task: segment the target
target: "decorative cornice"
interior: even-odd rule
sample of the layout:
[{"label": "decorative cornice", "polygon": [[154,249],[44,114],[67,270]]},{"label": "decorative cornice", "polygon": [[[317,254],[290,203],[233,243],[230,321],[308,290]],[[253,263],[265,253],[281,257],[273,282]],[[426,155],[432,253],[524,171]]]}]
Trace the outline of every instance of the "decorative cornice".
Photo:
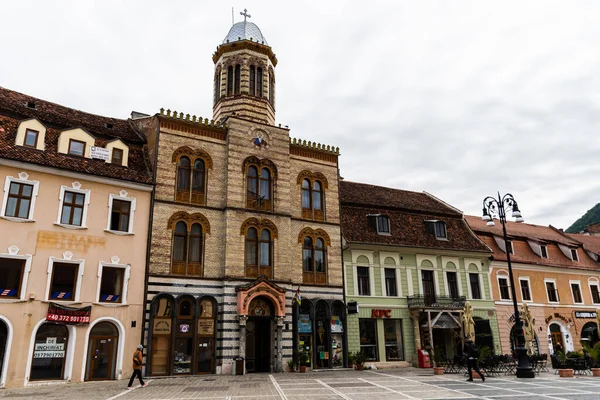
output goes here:
[{"label": "decorative cornice", "polygon": [[182,221],[186,223],[189,232],[193,223],[199,223],[202,227],[204,233],[210,234],[210,223],[207,218],[203,215],[199,213],[189,214],[184,211],[179,211],[172,215],[169,220],[167,225],[167,229],[173,230],[176,222]]},{"label": "decorative cornice", "polygon": [[321,229],[317,229],[313,230],[313,229],[309,227],[305,227],[305,228],[301,230],[298,236],[298,243],[303,243],[305,237],[308,236],[312,238],[314,243],[318,237],[324,240],[326,246],[331,246],[331,241],[329,236],[326,231]]},{"label": "decorative cornice", "polygon": [[268,56],[273,66],[277,66],[278,61],[270,46],[265,45],[255,42],[248,40],[242,40],[229,43],[223,44],[217,47],[216,53],[213,53],[213,62],[216,64],[222,55],[228,52],[236,51],[245,49],[256,52]]},{"label": "decorative cornice", "polygon": [[320,181],[324,189],[328,189],[328,183],[327,179],[323,173],[317,172],[312,173],[312,172],[308,170],[304,170],[298,175],[297,180],[297,184],[302,184],[303,179],[308,179],[312,184],[316,180]]},{"label": "decorative cornice", "polygon": [[253,217],[245,220],[241,227],[240,231],[240,235],[246,236],[247,232],[250,227],[255,227],[258,231],[258,235],[260,238],[260,233],[263,229],[267,229],[271,231],[273,239],[278,238],[278,231],[276,225],[271,221],[267,219],[263,219],[259,220]]},{"label": "decorative cornice", "polygon": [[336,147],[308,141],[294,138],[290,138],[290,154],[329,162],[336,163],[339,155],[339,147]]},{"label": "decorative cornice", "polygon": [[159,113],[155,115],[161,120],[161,127],[177,130],[184,132],[217,139],[222,140],[226,140],[227,132],[227,127],[226,123],[213,120],[204,119],[201,117],[191,116],[188,114],[179,113],[176,111],[171,112],[170,109],[161,108]]},{"label": "decorative cornice", "polygon": [[[212,157],[205,151],[200,149],[194,150],[187,146],[183,146],[174,151],[172,158],[172,162],[177,162],[181,156],[187,156],[193,159],[197,158],[202,158],[205,162],[207,169],[211,169],[213,165]],[[192,165],[193,161],[192,159]]]}]

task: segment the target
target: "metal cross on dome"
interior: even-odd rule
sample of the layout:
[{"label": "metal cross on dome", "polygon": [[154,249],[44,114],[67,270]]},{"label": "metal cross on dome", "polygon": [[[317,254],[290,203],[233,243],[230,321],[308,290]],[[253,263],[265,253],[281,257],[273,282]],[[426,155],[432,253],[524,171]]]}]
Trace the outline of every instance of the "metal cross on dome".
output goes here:
[{"label": "metal cross on dome", "polygon": [[244,12],[239,12],[241,13],[239,14],[244,16],[244,22],[246,22],[246,18],[251,18],[251,15],[247,13],[247,9],[244,9]]}]

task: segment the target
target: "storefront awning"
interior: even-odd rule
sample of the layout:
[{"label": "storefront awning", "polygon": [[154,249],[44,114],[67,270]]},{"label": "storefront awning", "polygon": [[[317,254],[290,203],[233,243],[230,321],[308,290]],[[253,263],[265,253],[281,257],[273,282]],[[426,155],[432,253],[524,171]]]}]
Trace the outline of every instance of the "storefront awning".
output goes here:
[{"label": "storefront awning", "polygon": [[[460,328],[459,324],[450,316],[446,314],[442,314],[433,325],[432,328],[443,329],[453,329]],[[427,322],[423,324],[420,326],[423,328],[428,328],[428,324]]]}]

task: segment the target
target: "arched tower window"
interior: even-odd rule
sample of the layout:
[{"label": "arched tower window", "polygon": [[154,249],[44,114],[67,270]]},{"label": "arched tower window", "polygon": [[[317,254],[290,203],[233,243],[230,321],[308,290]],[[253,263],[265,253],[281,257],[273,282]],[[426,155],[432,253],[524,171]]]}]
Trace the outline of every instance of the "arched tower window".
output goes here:
[{"label": "arched tower window", "polygon": [[257,68],[256,85],[256,96],[261,97],[263,97],[263,69],[260,67]]},{"label": "arched tower window", "polygon": [[201,223],[192,223],[189,225],[185,221],[180,221],[175,224],[175,228],[173,234],[171,273],[179,275],[202,276],[203,236],[203,231]]},{"label": "arched tower window", "polygon": [[221,94],[221,69],[219,66],[216,71],[214,81],[214,104],[215,104],[220,100]]},{"label": "arched tower window", "polygon": [[240,64],[237,64],[235,67],[235,95],[239,95],[241,90],[240,82],[241,76],[241,68]]},{"label": "arched tower window", "polygon": [[177,169],[177,187],[176,200],[183,200],[189,198],[190,184],[190,159],[184,156],[180,158]]},{"label": "arched tower window", "polygon": [[245,235],[245,276],[251,278],[256,278],[263,275],[270,279],[273,279],[273,248],[274,238],[277,238],[277,227],[270,221],[265,219],[261,220],[254,218],[250,218],[242,224],[241,235]]},{"label": "arched tower window", "polygon": [[197,204],[203,204],[205,188],[205,162],[201,159],[196,159],[194,162],[194,166],[192,174],[192,187],[191,202]]},{"label": "arched tower window", "polygon": [[176,165],[175,201],[204,205],[206,201],[207,169],[212,168],[212,159],[209,154],[200,149],[194,150],[186,146],[178,148],[173,154],[172,160]]},{"label": "arched tower window", "polygon": [[311,183],[308,179],[304,179],[302,182],[302,206],[303,210],[305,209],[310,210],[312,209],[311,200]]},{"label": "arched tower window", "polygon": [[329,237],[325,231],[319,229],[313,230],[310,228],[305,228],[300,232],[299,241],[302,245],[303,273],[303,282],[313,284],[327,284],[327,246],[331,245]]},{"label": "arched tower window", "polygon": [[249,94],[252,96],[254,96],[256,92],[255,90],[256,88],[255,82],[256,76],[256,69],[254,65],[253,65],[251,66],[250,67],[249,87]]},{"label": "arched tower window", "polygon": [[309,171],[302,171],[298,177],[298,184],[301,184],[301,197],[302,217],[306,219],[310,219],[318,221],[324,221],[325,217],[325,196],[324,189],[327,188],[327,181],[323,175],[319,173],[312,173]]},{"label": "arched tower window", "polygon": [[269,100],[272,106],[275,107],[274,101],[275,97],[275,83],[274,76],[272,72],[273,71],[269,71]]},{"label": "arched tower window", "polygon": [[251,166],[248,168],[247,181],[247,192],[248,204],[251,201],[256,201],[258,197],[258,174],[256,166]]},{"label": "arched tower window", "polygon": [[233,66],[229,66],[227,70],[227,96],[232,96],[234,92],[234,70]]},{"label": "arched tower window", "polygon": [[248,157],[243,164],[243,169],[246,174],[246,191],[247,195],[246,200],[246,207],[266,211],[273,211],[273,187],[277,172],[275,165],[270,160],[260,160],[255,157]]}]

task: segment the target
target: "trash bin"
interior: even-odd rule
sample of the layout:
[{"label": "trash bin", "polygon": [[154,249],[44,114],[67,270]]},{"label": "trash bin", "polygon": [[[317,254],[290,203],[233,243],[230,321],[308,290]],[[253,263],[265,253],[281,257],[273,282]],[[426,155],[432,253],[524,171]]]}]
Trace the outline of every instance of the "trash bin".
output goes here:
[{"label": "trash bin", "polygon": [[430,358],[429,354],[426,350],[422,349],[418,349],[418,360],[419,368],[431,368]]},{"label": "trash bin", "polygon": [[245,361],[243,357],[237,357],[235,358],[234,359],[234,375],[244,375],[244,373]]}]

